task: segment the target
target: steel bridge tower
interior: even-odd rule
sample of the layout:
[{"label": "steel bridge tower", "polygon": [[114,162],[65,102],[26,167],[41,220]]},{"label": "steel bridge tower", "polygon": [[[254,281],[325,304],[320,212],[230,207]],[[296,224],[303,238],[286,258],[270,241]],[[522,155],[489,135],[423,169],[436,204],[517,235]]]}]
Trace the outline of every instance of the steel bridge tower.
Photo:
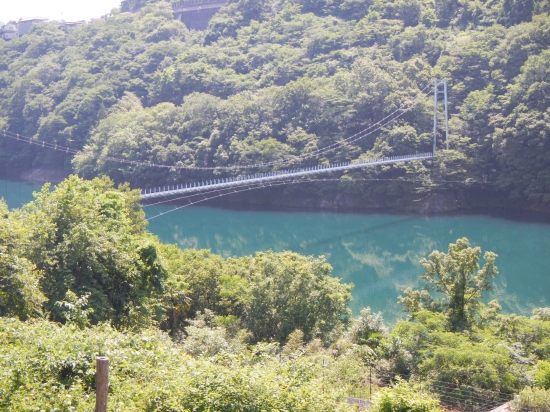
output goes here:
[{"label": "steel bridge tower", "polygon": [[[438,124],[439,117],[441,116],[438,110],[440,103],[444,108],[445,141],[446,149],[449,150],[448,135],[448,104],[447,83],[447,79],[440,80],[436,78],[434,81],[434,117],[433,140],[433,152],[435,156],[437,146]],[[443,94],[443,100],[440,102],[438,98],[439,94]]]}]

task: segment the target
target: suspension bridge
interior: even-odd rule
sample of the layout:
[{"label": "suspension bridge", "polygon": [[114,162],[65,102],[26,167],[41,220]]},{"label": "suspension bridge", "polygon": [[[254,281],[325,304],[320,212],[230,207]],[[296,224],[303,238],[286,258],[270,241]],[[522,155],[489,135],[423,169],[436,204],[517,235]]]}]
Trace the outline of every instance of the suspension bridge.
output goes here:
[{"label": "suspension bridge", "polygon": [[[199,167],[195,166],[158,164],[145,161],[138,161],[91,153],[87,153],[88,157],[104,161],[111,161],[131,166],[163,168],[173,170],[181,169],[210,171],[230,170],[234,171],[282,166],[289,163],[326,153],[350,144],[374,133],[396,120],[411,109],[418,100],[425,98],[433,92],[434,104],[433,146],[431,152],[377,158],[373,159],[348,161],[337,163],[242,175],[235,177],[218,178],[189,183],[149,188],[141,190],[140,197],[146,201],[161,197],[174,200],[187,199],[188,203],[184,207],[217,197],[248,190],[269,186],[306,182],[309,176],[324,173],[343,172],[349,170],[399,163],[425,160],[433,158],[437,148],[438,120],[441,114],[438,110],[438,105],[442,102],[444,109],[445,142],[448,150],[448,124],[447,81],[435,79],[434,83],[426,86],[414,97],[390,113],[382,119],[363,130],[342,140],[290,159],[284,159],[252,165],[214,166]],[[82,150],[24,136],[5,130],[1,132],[4,137],[41,147],[63,152],[69,155],[75,155],[82,154]],[[211,195],[196,201],[192,201],[188,199],[200,195]],[[444,95],[442,101],[437,101],[440,94]],[[153,204],[164,203],[164,200]]]},{"label": "suspension bridge", "polygon": [[433,153],[427,153],[398,156],[384,157],[371,160],[339,163],[294,169],[279,171],[254,174],[230,178],[201,181],[187,184],[167,186],[142,190],[141,193],[141,198],[145,200],[155,198],[204,192],[252,185],[299,178],[321,173],[344,171],[353,169],[405,162],[429,159],[433,157]]},{"label": "suspension bridge", "polygon": [[[301,178],[321,173],[328,173],[360,168],[371,167],[396,163],[424,160],[433,158],[437,148],[438,106],[438,94],[444,94],[443,103],[444,107],[446,148],[448,149],[448,116],[447,93],[447,81],[435,79],[433,87],[434,97],[434,112],[433,151],[428,153],[412,154],[399,156],[383,157],[371,160],[353,161],[293,169],[251,174],[243,176],[215,179],[190,183],[152,188],[142,190],[140,195],[143,200],[147,200],[162,197],[171,197],[184,194],[184,198],[190,195],[215,192],[217,190],[222,190],[259,185],[275,182],[279,184],[284,183],[285,180]],[[399,117],[408,110],[400,108],[374,125],[379,127],[367,129],[347,139],[344,145],[364,137],[381,128],[381,124],[395,113],[402,112],[386,123],[387,124]],[[277,163],[273,162],[254,166],[273,166]],[[334,144],[323,149],[325,151],[333,146],[337,147],[342,145]],[[413,102],[424,93],[425,87],[418,96],[414,98]],[[249,165],[244,167],[248,169]]]}]

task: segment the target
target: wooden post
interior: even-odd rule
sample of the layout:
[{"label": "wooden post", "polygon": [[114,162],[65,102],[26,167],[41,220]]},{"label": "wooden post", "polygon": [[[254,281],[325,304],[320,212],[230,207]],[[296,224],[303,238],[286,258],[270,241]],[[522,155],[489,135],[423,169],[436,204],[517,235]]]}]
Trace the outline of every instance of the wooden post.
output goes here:
[{"label": "wooden post", "polygon": [[369,367],[369,400],[372,400],[372,364],[370,364]]},{"label": "wooden post", "polygon": [[107,412],[108,385],[109,359],[105,357],[96,357],[96,403],[95,412]]}]

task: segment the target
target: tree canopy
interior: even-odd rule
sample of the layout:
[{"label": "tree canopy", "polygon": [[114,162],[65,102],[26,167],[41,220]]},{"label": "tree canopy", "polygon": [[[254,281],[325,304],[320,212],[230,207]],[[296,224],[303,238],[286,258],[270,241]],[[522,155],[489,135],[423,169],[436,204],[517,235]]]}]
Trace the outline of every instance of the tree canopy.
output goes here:
[{"label": "tree canopy", "polygon": [[[64,321],[62,306],[56,304],[72,294],[79,297],[87,294],[91,320],[93,324],[103,321],[112,321],[114,325],[122,326],[149,322],[153,319],[160,320],[164,314],[162,299],[168,274],[160,260],[157,239],[145,231],[146,223],[139,202],[139,196],[125,185],[115,189],[111,180],[104,178],[85,181],[74,175],[51,191],[49,185],[45,185],[41,192],[35,194],[35,200],[20,209],[9,213],[3,204],[5,225],[1,230],[5,240],[0,243],[5,250],[2,274],[4,281],[0,283],[5,291],[6,309],[24,320],[32,309],[47,313],[53,320]],[[27,302],[23,306],[18,300]]]},{"label": "tree canopy", "polygon": [[480,269],[479,262],[481,255],[481,247],[470,247],[468,238],[461,238],[454,244],[449,244],[448,253],[434,251],[430,254],[428,259],[422,259],[420,263],[424,267],[425,271],[421,277],[425,284],[421,290],[406,289],[403,296],[399,297],[399,303],[403,305],[405,310],[412,313],[425,309],[447,314],[452,324],[458,328],[466,326],[472,319],[480,305],[483,291],[492,290],[492,280],[498,273],[497,268],[494,263],[497,256],[494,252],[484,252],[485,265]]},{"label": "tree canopy", "polygon": [[73,175],[52,190],[48,183],[35,196],[35,200],[10,213],[2,201],[0,208],[0,316],[15,316],[22,320],[44,315],[57,322],[69,322],[82,326],[107,322],[120,329],[137,328],[156,325],[177,336],[198,315],[210,310],[223,324],[231,324],[251,333],[253,342],[285,342],[294,330],[301,330],[307,342],[316,338],[328,342],[333,329],[345,326],[348,318],[351,284],[344,284],[337,278],[331,276],[332,268],[323,257],[304,256],[291,252],[259,252],[254,256],[224,259],[205,250],[180,250],[174,245],[163,245],[146,228],[147,224],[138,193],[123,185],[117,187],[107,178],[98,178],[88,181]]},{"label": "tree canopy", "polygon": [[306,342],[318,337],[326,342],[334,329],[345,325],[349,313],[348,304],[351,299],[350,291],[353,285],[342,284],[339,279],[331,276],[331,266],[326,263],[324,257],[315,258],[311,256],[307,257],[291,252],[259,252],[254,256],[224,259],[207,251],[188,250],[181,252],[173,250],[172,259],[179,263],[173,277],[178,283],[186,285],[186,294],[189,299],[189,316],[193,317],[207,309],[220,317],[219,321],[235,319],[238,325],[251,333],[253,342],[268,341],[286,342],[293,331],[299,330],[303,333]]}]

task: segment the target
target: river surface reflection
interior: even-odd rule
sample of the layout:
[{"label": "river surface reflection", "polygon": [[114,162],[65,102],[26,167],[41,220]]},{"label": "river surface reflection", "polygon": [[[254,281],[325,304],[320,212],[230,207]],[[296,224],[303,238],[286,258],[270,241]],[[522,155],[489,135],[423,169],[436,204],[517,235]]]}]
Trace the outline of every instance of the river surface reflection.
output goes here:
[{"label": "river surface reflection", "polygon": [[[483,251],[490,250],[498,253],[497,263],[500,273],[495,280],[495,290],[487,294],[486,300],[497,298],[506,312],[529,314],[533,307],[549,306],[550,282],[550,224],[530,223],[478,215],[437,216],[433,217],[398,215],[321,213],[317,212],[243,211],[204,207],[192,207],[179,210],[151,221],[149,229],[165,242],[176,243],[182,248],[206,248],[225,257],[248,255],[258,251],[271,249],[275,251],[290,250],[309,255],[324,255],[333,267],[333,275],[354,284],[352,309],[355,314],[364,306],[370,306],[377,311],[383,311],[386,320],[392,323],[403,315],[396,299],[406,287],[416,286],[422,269],[417,262],[435,249],[447,251],[448,244],[463,236],[468,237],[472,245],[479,245]],[[149,212],[151,216],[167,209],[157,207]]]}]

